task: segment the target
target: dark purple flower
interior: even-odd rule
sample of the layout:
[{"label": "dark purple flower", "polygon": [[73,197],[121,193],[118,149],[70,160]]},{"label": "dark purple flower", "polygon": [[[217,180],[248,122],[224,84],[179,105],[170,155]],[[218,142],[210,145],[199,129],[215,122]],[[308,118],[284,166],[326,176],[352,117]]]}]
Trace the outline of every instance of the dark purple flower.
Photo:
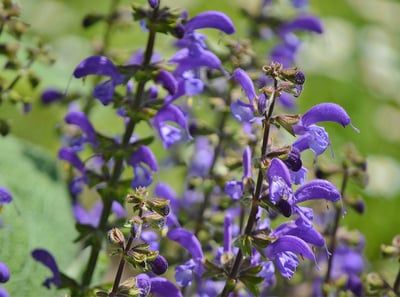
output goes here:
[{"label": "dark purple flower", "polygon": [[311,15],[300,15],[293,20],[285,22],[279,27],[278,31],[280,35],[285,35],[295,31],[306,31],[313,32],[321,34],[323,31],[322,25],[320,20],[316,17]]},{"label": "dark purple flower", "polygon": [[9,297],[10,296],[6,290],[2,287],[0,287],[0,297]]},{"label": "dark purple flower", "polygon": [[148,2],[151,8],[152,7],[153,9],[159,6],[159,0],[148,0]]},{"label": "dark purple flower", "polygon": [[161,277],[155,277],[150,279],[151,285],[151,287],[150,292],[154,294],[156,295],[154,296],[167,297],[182,297],[182,295],[180,291],[173,283],[166,279]]},{"label": "dark purple flower", "polygon": [[74,70],[73,74],[75,78],[80,78],[84,77],[88,75],[96,75],[107,76],[111,79],[101,83],[95,87],[93,93],[94,97],[98,99],[105,105],[109,104],[112,100],[113,95],[115,87],[120,84],[124,83],[124,76],[119,73],[118,69],[107,57],[101,56],[92,56],[83,60]]},{"label": "dark purple flower", "polygon": [[152,174],[150,171],[157,172],[158,170],[157,162],[151,150],[146,146],[143,145],[138,147],[136,151],[129,158],[128,162],[133,168],[134,173],[134,177],[130,186],[134,189],[140,187],[147,187],[152,183],[153,179]]},{"label": "dark purple flower", "polygon": [[168,263],[166,259],[163,256],[159,255],[154,259],[154,260],[148,263],[153,273],[157,274],[158,275],[164,274],[168,269]]},{"label": "dark purple flower", "polygon": [[0,283],[4,283],[8,281],[10,278],[10,273],[9,269],[4,263],[0,262]]},{"label": "dark purple flower", "polygon": [[163,87],[165,89],[169,92],[170,95],[172,95],[176,93],[177,89],[177,82],[174,76],[169,72],[165,70],[160,70],[158,74],[155,79],[157,83],[160,83]]},{"label": "dark purple flower", "polygon": [[247,97],[249,101],[250,105],[253,105],[254,99],[258,98],[255,91],[253,82],[252,81],[246,72],[240,68],[236,68],[233,74],[233,78],[240,84],[246,94]]},{"label": "dark purple flower", "polygon": [[95,147],[97,147],[98,143],[96,136],[96,132],[94,128],[89,119],[85,113],[81,111],[71,111],[66,115],[65,119],[65,122],[69,124],[78,126],[82,131],[85,135],[86,137],[84,141],[86,141],[90,143]]},{"label": "dark purple flower", "polygon": [[11,202],[13,198],[11,192],[10,194],[9,190],[4,187],[0,186],[0,207],[2,203],[3,204],[7,204]]},{"label": "dark purple flower", "polygon": [[41,95],[41,99],[42,103],[47,104],[54,103],[52,102],[58,101],[64,98],[64,94],[58,90],[49,88],[44,90]]},{"label": "dark purple flower", "polygon": [[200,260],[204,257],[200,242],[199,241],[194,234],[187,230],[183,228],[177,228],[168,232],[168,237],[169,239],[177,242],[178,243],[188,251],[194,260]]},{"label": "dark purple flower", "polygon": [[33,258],[37,261],[41,263],[48,268],[49,268],[53,275],[53,276],[48,278],[43,282],[43,286],[47,287],[49,290],[52,284],[58,287],[61,285],[61,278],[60,273],[55,260],[54,258],[47,250],[43,249],[36,249],[31,252]]},{"label": "dark purple flower", "polygon": [[152,125],[156,128],[159,134],[163,144],[165,148],[169,148],[173,144],[179,141],[183,138],[181,130],[167,123],[168,122],[173,123],[180,127],[185,131],[188,138],[190,139],[191,137],[188,127],[186,118],[184,114],[181,109],[171,103],[162,107],[157,113],[154,117],[152,121]]}]

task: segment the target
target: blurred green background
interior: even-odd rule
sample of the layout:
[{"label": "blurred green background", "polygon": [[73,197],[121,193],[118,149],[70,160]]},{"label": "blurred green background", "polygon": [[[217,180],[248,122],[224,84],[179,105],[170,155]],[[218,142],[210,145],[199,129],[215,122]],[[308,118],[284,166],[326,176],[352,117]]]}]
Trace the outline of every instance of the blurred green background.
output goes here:
[{"label": "blurred green background", "polygon": [[[307,77],[304,94],[298,99],[299,111],[303,112],[316,103],[323,101],[335,102],[343,106],[351,116],[352,122],[362,132],[358,135],[350,128],[343,129],[334,125],[326,125],[331,137],[335,154],[340,156],[340,147],[350,141],[368,158],[369,184],[362,194],[367,204],[366,213],[362,216],[350,212],[342,221],[343,225],[360,229],[367,238],[366,255],[375,267],[392,269],[388,262],[380,262],[380,243],[389,243],[394,235],[400,233],[400,149],[400,49],[400,2],[387,0],[353,0],[321,1],[315,0],[310,2],[310,11],[322,19],[326,32],[322,35],[306,35],[298,57],[298,65],[305,73]],[[30,33],[21,41],[30,44],[39,34],[51,47],[51,54],[57,61],[51,66],[35,64],[34,68],[42,78],[41,89],[52,86],[71,91],[82,88],[82,82],[71,78],[71,74],[75,66],[85,57],[92,54],[104,31],[103,24],[83,31],[80,20],[89,12],[106,13],[112,1],[100,0],[19,0],[23,10],[22,19],[30,25]],[[8,120],[12,128],[12,134],[42,147],[55,156],[59,146],[59,138],[55,132],[57,124],[62,121],[65,110],[58,106],[42,107],[39,103],[39,92],[30,95],[35,103],[32,113],[24,115],[14,107],[3,104],[0,109],[0,116]],[[224,0],[212,1],[205,0],[177,1],[167,1],[171,7],[185,6],[191,15],[210,9],[223,11],[233,19],[237,27],[239,39],[246,37],[246,24],[237,8],[256,9],[259,1]],[[122,51],[121,62],[142,45],[145,37],[138,26],[127,25],[111,34],[110,51]],[[108,120],[106,114],[96,109],[93,115],[96,127],[112,131],[119,125]],[[165,39],[161,38],[157,40],[157,48],[166,56],[170,55]],[[119,1],[120,5],[129,5],[132,1]]]}]

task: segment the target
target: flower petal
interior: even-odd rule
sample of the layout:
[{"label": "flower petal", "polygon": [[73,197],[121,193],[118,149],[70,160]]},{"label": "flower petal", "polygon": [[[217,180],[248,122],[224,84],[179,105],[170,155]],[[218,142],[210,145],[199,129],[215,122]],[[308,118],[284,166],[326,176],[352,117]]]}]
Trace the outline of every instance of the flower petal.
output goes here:
[{"label": "flower petal", "polygon": [[291,187],[291,179],[289,170],[285,164],[284,162],[277,158],[273,158],[271,162],[270,166],[268,169],[267,175],[270,186],[274,181],[276,179],[273,177],[281,177],[285,182],[288,187]]},{"label": "flower petal", "polygon": [[193,259],[201,259],[204,257],[200,242],[199,241],[195,235],[189,231],[183,228],[177,228],[173,230],[172,230],[168,233],[168,237],[169,239],[177,242],[178,243],[188,251],[191,255]]},{"label": "flower petal", "polygon": [[86,114],[80,111],[70,111],[65,118],[65,122],[69,124],[76,125],[85,133],[87,139],[92,145],[96,147],[98,144],[96,137],[96,133],[94,128],[87,116]]},{"label": "flower petal", "polygon": [[9,269],[4,263],[0,262],[0,283],[4,283],[8,281],[10,277],[10,271]]},{"label": "flower petal", "polygon": [[156,77],[156,81],[162,85],[164,89],[165,89],[172,95],[176,93],[177,89],[177,83],[174,76],[169,72],[161,69]]},{"label": "flower petal", "polygon": [[10,194],[9,190],[4,187],[0,186],[0,204],[4,204],[7,203],[7,204],[11,202],[13,198],[11,192]]},{"label": "flower petal", "polygon": [[317,33],[322,33],[323,31],[322,24],[320,20],[316,17],[311,15],[302,15],[291,21],[284,23],[279,29],[280,33],[287,34],[287,33],[299,30],[304,30]]},{"label": "flower petal", "polygon": [[182,295],[180,291],[173,283],[166,279],[161,277],[155,277],[150,279],[151,285],[151,287],[150,292],[153,293],[158,296],[163,297],[182,297]]},{"label": "flower petal", "polygon": [[331,183],[325,180],[317,179],[304,184],[298,188],[294,195],[294,201],[296,204],[304,201],[316,199],[324,199],[335,202],[341,199],[341,195],[337,188]]},{"label": "flower petal", "polygon": [[52,283],[57,287],[61,286],[61,282],[60,273],[58,267],[54,258],[47,250],[43,249],[34,249],[31,254],[34,259],[50,269],[53,274],[53,276],[46,279],[43,283],[43,285],[49,289]]},{"label": "flower petal", "polygon": [[307,111],[301,118],[301,124],[305,127],[307,127],[318,122],[322,122],[329,121],[338,123],[345,127],[351,123],[350,118],[346,111],[339,105],[334,103],[322,103],[314,106]]},{"label": "flower petal", "polygon": [[151,150],[147,146],[141,145],[136,150],[130,157],[128,161],[130,165],[134,167],[138,164],[143,163],[149,166],[152,171],[157,172],[158,170],[157,162],[155,157]]},{"label": "flower petal", "polygon": [[149,276],[146,274],[143,273],[136,276],[136,288],[138,288],[140,290],[139,297],[147,297],[151,289],[151,282]]},{"label": "flower petal", "polygon": [[233,74],[233,78],[241,85],[247,96],[249,100],[249,102],[252,106],[254,99],[258,97],[257,96],[255,92],[254,85],[252,81],[248,75],[245,71],[239,68],[236,68]]},{"label": "flower petal", "polygon": [[66,147],[62,147],[59,151],[58,155],[59,159],[69,162],[70,164],[81,172],[83,173],[85,170],[85,166],[76,153],[70,148]]},{"label": "flower petal", "polygon": [[300,255],[309,259],[314,260],[315,258],[314,254],[311,249],[306,242],[299,238],[295,236],[289,235],[284,235],[269,245],[266,249],[266,254],[269,258],[274,259],[280,254],[278,253],[287,252],[291,252],[296,254],[300,254]]},{"label": "flower petal", "polygon": [[225,14],[221,12],[217,11],[207,11],[197,15],[188,21],[185,25],[185,32],[191,32],[198,29],[207,28],[213,28],[222,31],[227,34],[231,34],[235,32],[235,28],[233,23],[231,19]]},{"label": "flower petal", "polygon": [[100,75],[109,76],[115,78],[119,76],[118,70],[111,60],[104,56],[92,56],[83,60],[75,69],[73,74],[76,78],[80,78],[89,75]]}]

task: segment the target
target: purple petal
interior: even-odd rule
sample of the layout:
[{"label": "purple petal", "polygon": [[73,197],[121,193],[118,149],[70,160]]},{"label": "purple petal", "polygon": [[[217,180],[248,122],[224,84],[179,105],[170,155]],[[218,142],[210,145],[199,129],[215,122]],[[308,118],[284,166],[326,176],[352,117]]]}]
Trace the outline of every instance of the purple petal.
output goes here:
[{"label": "purple petal", "polygon": [[312,260],[315,259],[314,253],[312,251],[305,241],[295,236],[289,235],[284,235],[269,245],[266,249],[266,255],[273,260],[280,254],[278,253],[287,252],[291,252],[296,254],[300,254],[302,256]]},{"label": "purple petal", "polygon": [[165,273],[168,269],[168,263],[166,259],[163,256],[159,255],[152,261],[148,263],[153,273],[157,274],[155,275],[160,275]]},{"label": "purple petal", "polygon": [[70,164],[81,172],[85,172],[85,166],[76,153],[72,149],[67,147],[62,147],[64,148],[61,148],[58,154],[59,159],[69,162]]},{"label": "purple petal", "polygon": [[293,228],[286,233],[286,235],[292,235],[297,237],[300,238],[306,242],[319,247],[323,247],[325,245],[325,241],[323,237],[319,232],[312,228],[306,228],[302,227],[304,228]]},{"label": "purple petal", "polygon": [[76,202],[73,206],[73,211],[76,221],[81,224],[85,225],[89,225],[95,228],[97,228],[100,222],[100,218],[103,207],[102,201],[98,200],[89,210],[86,210],[83,206]]},{"label": "purple petal", "polygon": [[148,0],[148,2],[151,8],[152,6],[153,10],[155,8],[158,6],[159,6],[159,0]]},{"label": "purple petal", "polygon": [[340,200],[341,196],[340,192],[337,189],[333,184],[325,180],[321,180],[317,179],[304,184],[298,188],[294,195],[294,201],[296,204],[304,201],[316,199],[325,199],[334,202]]},{"label": "purple petal", "polygon": [[177,83],[174,76],[169,72],[164,70],[160,70],[160,71],[156,78],[156,81],[162,85],[171,95],[175,94],[177,90]]},{"label": "purple petal", "polygon": [[195,151],[192,160],[190,164],[189,173],[190,176],[196,176],[206,178],[209,174],[209,170],[214,158],[214,151],[213,147],[210,142],[210,140],[206,137],[197,137],[195,141]]},{"label": "purple petal", "polygon": [[83,60],[74,70],[73,74],[76,78],[80,78],[89,75],[100,75],[109,76],[115,78],[120,76],[117,68],[107,57],[101,56],[92,56]]},{"label": "purple petal", "polygon": [[126,217],[127,215],[126,209],[118,202],[117,201],[113,201],[112,206],[112,210],[114,214],[115,214],[118,219]]},{"label": "purple petal", "polygon": [[150,293],[151,287],[151,282],[149,276],[146,274],[140,274],[136,276],[136,288],[138,288],[140,290],[139,297],[146,297]]},{"label": "purple petal", "polygon": [[136,151],[130,156],[129,161],[128,161],[130,165],[134,167],[138,164],[143,163],[149,166],[150,168],[153,172],[157,172],[158,170],[157,162],[155,157],[151,150],[146,146],[143,145],[138,147]]},{"label": "purple petal", "polygon": [[154,189],[154,192],[157,197],[168,199],[170,201],[170,205],[173,213],[177,214],[179,210],[179,201],[175,192],[169,185],[165,183],[160,182],[158,183],[157,183]]},{"label": "purple petal", "polygon": [[224,252],[231,252],[232,236],[232,219],[230,215],[228,214],[227,214],[224,219],[224,235],[223,248]]},{"label": "purple petal", "polygon": [[10,194],[9,190],[4,187],[0,186],[0,205],[8,203],[7,204],[11,202],[13,198],[11,192]]},{"label": "purple petal", "polygon": [[149,170],[145,167],[139,164],[134,166],[133,165],[134,177],[131,183],[131,188],[135,189],[141,187],[146,187],[150,185],[153,181],[153,177],[151,171]]},{"label": "purple petal", "polygon": [[194,234],[187,230],[182,228],[177,228],[173,230],[172,230],[168,233],[168,237],[169,239],[177,242],[178,243],[188,251],[191,255],[193,259],[198,260],[196,259],[201,259],[204,257],[200,242]]},{"label": "purple petal", "polygon": [[310,0],[291,0],[293,7],[298,8],[296,9],[302,8],[308,5],[309,1]]},{"label": "purple petal", "polygon": [[275,260],[276,265],[282,276],[290,280],[293,276],[299,263],[299,261],[297,257],[294,253],[290,252],[283,252],[285,253],[280,253],[278,257]]},{"label": "purple petal", "polygon": [[115,84],[113,80],[107,80],[95,86],[93,90],[93,96],[101,101],[103,105],[107,105],[111,103],[113,98],[115,88]]},{"label": "purple petal", "polygon": [[183,138],[182,130],[171,125],[165,123],[161,123],[158,128],[159,135],[165,149],[167,149],[173,145],[174,144],[182,140]]},{"label": "purple petal", "polygon": [[255,92],[254,85],[252,81],[245,71],[239,68],[238,68],[234,71],[233,76],[233,78],[241,85],[247,96],[249,100],[249,102],[252,106],[254,99],[258,97],[257,96]]},{"label": "purple petal", "polygon": [[53,274],[53,276],[46,279],[43,283],[43,285],[50,289],[51,284],[53,284],[57,287],[61,285],[61,282],[60,273],[55,260],[54,258],[47,250],[43,249],[34,249],[31,254],[34,259],[50,269]]},{"label": "purple petal", "polygon": [[185,32],[191,32],[198,29],[207,28],[213,28],[222,31],[227,34],[231,34],[235,32],[235,28],[233,22],[228,16],[221,12],[217,11],[208,11],[201,13],[189,20],[185,25]]},{"label": "purple petal", "polygon": [[86,114],[80,111],[70,111],[65,118],[65,122],[69,124],[76,125],[83,131],[86,136],[87,140],[94,146],[96,147],[98,145],[96,137],[96,133],[94,128],[93,126],[86,115]]},{"label": "purple petal", "polygon": [[161,277],[155,277],[150,279],[151,284],[151,288],[150,292],[158,296],[163,297],[182,297],[182,295],[180,291],[173,283],[166,279]]},{"label": "purple petal", "polygon": [[[142,49],[138,49],[131,57],[126,64],[127,65],[140,65],[143,63],[144,57],[144,50]],[[151,58],[151,59],[150,63],[154,64],[162,61],[162,58],[158,52],[154,52]]]},{"label": "purple petal", "polygon": [[231,181],[227,181],[224,187],[224,192],[228,195],[234,200],[236,200],[240,199],[243,195],[243,183],[238,181],[233,180]]},{"label": "purple petal", "polygon": [[10,277],[10,271],[9,269],[4,263],[0,262],[0,283],[4,283],[8,281]]},{"label": "purple petal", "polygon": [[299,30],[304,30],[317,33],[322,33],[323,31],[322,24],[320,20],[316,17],[311,15],[302,15],[304,16],[300,16],[292,21],[287,22],[282,25],[279,29],[280,33],[283,34],[287,34],[287,33]]},{"label": "purple petal", "polygon": [[350,118],[346,111],[342,107],[337,104],[331,103],[322,103],[316,105],[308,110],[301,118],[301,123],[305,128],[315,123],[329,121],[338,123],[345,127],[351,123]]},{"label": "purple petal", "polygon": [[238,100],[236,101],[231,103],[231,112],[234,118],[240,122],[254,122],[256,119],[255,115],[254,117],[254,112],[253,105],[247,104],[241,101],[242,100]]},{"label": "purple petal", "polygon": [[273,158],[267,173],[268,180],[270,185],[274,182],[275,178],[273,177],[281,177],[285,182],[288,187],[291,187],[291,180],[290,173],[287,167],[283,161],[277,158]]},{"label": "purple petal", "polygon": [[10,297],[10,296],[6,290],[2,287],[0,287],[0,297]]},{"label": "purple petal", "polygon": [[250,178],[252,177],[251,170],[251,150],[249,146],[246,146],[243,155],[243,169],[244,167],[243,173],[244,171],[242,179],[243,178]]}]

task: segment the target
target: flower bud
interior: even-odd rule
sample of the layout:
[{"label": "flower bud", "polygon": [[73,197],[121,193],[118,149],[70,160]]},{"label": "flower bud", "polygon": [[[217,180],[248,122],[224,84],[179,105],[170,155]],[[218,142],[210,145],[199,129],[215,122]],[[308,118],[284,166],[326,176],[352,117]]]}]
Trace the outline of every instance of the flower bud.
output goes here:
[{"label": "flower bud", "polygon": [[122,232],[117,228],[114,228],[108,232],[108,239],[110,243],[115,244],[122,246],[123,246],[125,242],[125,238]]},{"label": "flower bud", "polygon": [[4,263],[0,262],[0,283],[4,283],[8,281],[10,277],[10,273],[9,269]]},{"label": "flower bud", "polygon": [[159,0],[148,0],[148,2],[151,8],[152,7],[154,9],[159,6]]},{"label": "flower bud", "polygon": [[167,271],[168,267],[168,263],[166,259],[163,256],[159,255],[152,261],[153,262],[148,263],[151,269],[155,274],[159,275],[163,274]]}]

